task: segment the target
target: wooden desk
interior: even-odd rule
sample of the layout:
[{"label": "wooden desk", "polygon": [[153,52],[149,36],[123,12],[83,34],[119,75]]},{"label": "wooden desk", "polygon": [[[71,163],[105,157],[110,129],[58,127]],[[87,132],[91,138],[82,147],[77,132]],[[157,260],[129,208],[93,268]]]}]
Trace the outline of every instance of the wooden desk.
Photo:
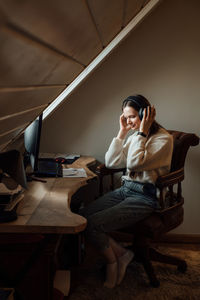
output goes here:
[{"label": "wooden desk", "polygon": [[[40,255],[36,270],[32,276],[38,284],[38,286],[30,287],[30,294],[28,297],[22,286],[22,292],[25,293],[25,299],[29,300],[36,299],[47,300],[52,299],[53,291],[53,279],[55,272],[55,255],[61,237],[66,234],[75,234],[84,230],[86,226],[86,218],[71,212],[70,207],[70,202],[73,195],[81,188],[89,184],[90,181],[97,180],[97,176],[88,167],[95,164],[95,159],[91,157],[81,157],[69,167],[80,168],[85,168],[87,174],[87,178],[45,178],[46,183],[34,181],[28,183],[28,188],[23,199],[19,204],[17,209],[18,219],[12,222],[0,224],[0,241],[3,237],[4,240],[11,235],[11,237],[15,236],[20,237],[23,242],[23,236],[32,236],[33,238],[39,234],[45,237],[46,243],[44,248],[42,248],[42,255]],[[36,280],[37,276],[42,276],[42,280]],[[4,250],[4,254],[0,249],[2,255],[7,253]],[[21,250],[23,252],[23,246]]]},{"label": "wooden desk", "polygon": [[73,168],[82,168],[84,167],[88,176],[87,178],[45,178],[46,183],[34,181],[28,183],[28,188],[23,199],[19,204],[17,211],[18,215],[18,219],[15,221],[0,224],[0,233],[39,233],[43,234],[50,233],[62,234],[75,233],[79,232],[85,229],[86,225],[86,219],[83,217],[71,212],[70,207],[71,196],[80,188],[88,184],[88,182],[97,176],[87,168],[95,163],[95,159],[91,157],[81,157],[69,166]]}]

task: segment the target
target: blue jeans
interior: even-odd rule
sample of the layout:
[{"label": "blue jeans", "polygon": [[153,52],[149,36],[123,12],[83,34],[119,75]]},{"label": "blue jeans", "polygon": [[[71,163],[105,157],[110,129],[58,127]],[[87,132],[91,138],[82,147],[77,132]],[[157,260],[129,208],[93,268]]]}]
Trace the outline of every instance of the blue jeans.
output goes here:
[{"label": "blue jeans", "polygon": [[80,214],[84,216],[88,220],[86,231],[86,238],[100,249],[102,250],[109,246],[109,238],[107,233],[127,227],[134,225],[137,222],[143,219],[151,214],[155,209],[159,209],[159,205],[156,196],[156,188],[153,184],[147,183],[141,183],[133,181],[128,181],[126,179],[121,187],[104,195],[91,203],[86,207],[81,210]]}]

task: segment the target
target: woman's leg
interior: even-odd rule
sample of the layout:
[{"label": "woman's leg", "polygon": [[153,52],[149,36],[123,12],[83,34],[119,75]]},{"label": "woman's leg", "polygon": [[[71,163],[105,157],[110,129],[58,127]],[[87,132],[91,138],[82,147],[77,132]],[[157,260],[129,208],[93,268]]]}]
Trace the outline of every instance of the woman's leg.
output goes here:
[{"label": "woman's leg", "polygon": [[153,212],[154,208],[148,205],[148,201],[141,199],[129,197],[115,205],[106,209],[99,211],[98,212],[88,216],[87,219],[88,222],[86,230],[86,236],[95,246],[96,244],[97,249],[106,249],[109,245],[108,233],[116,230],[128,227],[133,225],[137,222],[143,219],[149,215]]},{"label": "woman's leg", "polygon": [[116,285],[118,273],[118,268],[117,259],[114,251],[110,244],[108,247],[103,250],[102,249],[102,254],[106,260],[106,278],[104,284],[105,287],[112,288]]},{"label": "woman's leg", "polygon": [[[113,288],[116,285],[118,272],[118,265],[117,260],[118,252],[120,256],[122,247],[118,249],[115,244],[115,246],[110,244],[110,239],[107,234],[103,233],[99,239],[97,236],[98,243],[97,248],[100,249],[101,254],[103,255],[106,261],[106,279],[103,285],[109,288]],[[80,214],[86,217],[88,221],[88,224],[86,232],[86,239],[89,235],[89,239],[94,235],[96,235],[95,231],[92,227],[90,221],[90,216],[101,211],[103,211],[120,203],[124,199],[124,195],[121,191],[121,188],[117,189],[117,190],[110,192],[99,198],[80,211]],[[92,238],[94,241],[96,238]],[[101,244],[101,247],[98,245]],[[93,241],[92,242],[94,245]]]},{"label": "woman's leg", "polygon": [[113,239],[110,236],[109,241],[109,242],[116,256],[118,265],[118,269],[117,284],[120,284],[123,279],[128,265],[132,260],[134,256],[134,253],[130,250],[126,249],[123,247]]},{"label": "woman's leg", "polygon": [[109,246],[101,252],[106,260],[107,264],[106,265],[106,279],[104,283],[104,286],[109,288],[113,288],[116,284],[120,284],[125,275],[126,269],[128,265],[132,260],[134,256],[133,252],[130,250],[128,250],[123,247],[110,237],[108,237],[109,241]]},{"label": "woman's leg", "polygon": [[111,287],[115,286],[117,270],[118,272],[118,278],[117,283],[119,284],[123,279],[127,266],[133,258],[133,253],[130,251],[125,249],[107,235],[109,234],[107,233],[120,229],[131,226],[140,220],[151,214],[154,209],[151,199],[146,195],[137,191],[137,193],[123,185],[121,188],[113,192],[109,193],[93,202],[89,207],[86,207],[83,214],[88,219],[88,224],[86,230],[86,237],[99,249],[106,259],[107,263],[106,281],[105,285]]},{"label": "woman's leg", "polygon": [[137,194],[135,197],[129,197],[114,206],[108,208],[104,210],[99,211],[93,214],[88,217],[88,225],[86,230],[86,234],[90,240],[100,251],[106,259],[107,263],[106,279],[105,286],[112,288],[116,283],[119,284],[123,279],[128,265],[131,261],[134,255],[133,252],[124,248],[114,240],[108,236],[109,232],[131,226],[138,221],[143,219],[147,216],[151,214],[154,209],[151,205],[148,204],[148,200],[144,196],[139,198]]},{"label": "woman's leg", "polygon": [[132,260],[134,256],[134,253],[130,250],[128,250],[123,247],[110,237],[109,238],[109,247],[103,250],[102,253],[107,262],[106,267],[106,279],[104,283],[104,286],[109,288],[113,288],[116,284],[120,284],[123,279],[128,265]]},{"label": "woman's leg", "polygon": [[125,275],[126,269],[128,265],[132,260],[134,256],[133,252],[130,250],[126,249],[116,242],[113,238],[109,237],[108,238],[109,242],[109,246],[103,250],[101,252],[104,257],[106,260],[106,279],[104,283],[104,286],[109,288],[113,288],[116,284],[120,284]]},{"label": "woman's leg", "polygon": [[107,193],[88,204],[87,206],[81,209],[80,208],[79,214],[87,218],[88,217],[98,212],[109,208],[114,206],[119,203],[125,199],[125,196],[123,192],[123,188],[122,187]]}]

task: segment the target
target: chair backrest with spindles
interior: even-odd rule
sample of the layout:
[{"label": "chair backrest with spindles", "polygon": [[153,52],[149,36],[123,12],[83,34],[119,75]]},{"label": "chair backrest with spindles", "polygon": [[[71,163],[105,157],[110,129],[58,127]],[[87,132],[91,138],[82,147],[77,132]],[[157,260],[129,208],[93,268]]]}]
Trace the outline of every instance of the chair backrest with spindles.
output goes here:
[{"label": "chair backrest with spindles", "polygon": [[171,167],[171,172],[175,171],[183,167],[184,167],[185,160],[187,153],[188,150],[190,146],[195,146],[199,144],[199,137],[196,135],[192,133],[186,133],[178,131],[168,130],[169,133],[173,136],[174,140],[174,147],[172,160]]}]

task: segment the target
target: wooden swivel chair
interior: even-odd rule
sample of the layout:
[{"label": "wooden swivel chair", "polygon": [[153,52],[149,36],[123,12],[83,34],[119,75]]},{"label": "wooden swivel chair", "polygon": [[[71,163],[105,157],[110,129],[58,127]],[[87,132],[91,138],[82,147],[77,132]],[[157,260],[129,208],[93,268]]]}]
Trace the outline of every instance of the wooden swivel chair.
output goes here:
[{"label": "wooden swivel chair", "polygon": [[[187,265],[185,261],[176,257],[162,254],[151,247],[150,242],[153,241],[158,241],[160,237],[164,234],[180,225],[183,221],[184,212],[183,207],[184,199],[182,195],[181,183],[184,179],[184,165],[187,152],[190,146],[195,146],[199,144],[199,138],[194,134],[187,133],[169,130],[168,132],[173,135],[174,141],[174,147],[171,168],[171,170],[169,174],[158,177],[156,184],[160,191],[160,197],[158,200],[161,206],[161,210],[153,212],[150,216],[141,221],[138,222],[130,228],[123,229],[124,232],[133,234],[133,248],[135,255],[135,259],[140,262],[141,262],[148,276],[150,283],[153,287],[157,287],[161,284],[156,277],[151,261],[157,261],[169,264],[176,265],[179,271],[185,272],[187,268]],[[111,176],[111,189],[114,189],[114,174],[117,172],[123,172],[125,175],[125,169],[107,169],[104,164],[97,167],[96,173],[98,174],[100,181],[100,195],[103,195],[103,180],[104,176],[109,175]],[[164,191],[166,192],[167,188],[167,193],[164,198]]]}]

